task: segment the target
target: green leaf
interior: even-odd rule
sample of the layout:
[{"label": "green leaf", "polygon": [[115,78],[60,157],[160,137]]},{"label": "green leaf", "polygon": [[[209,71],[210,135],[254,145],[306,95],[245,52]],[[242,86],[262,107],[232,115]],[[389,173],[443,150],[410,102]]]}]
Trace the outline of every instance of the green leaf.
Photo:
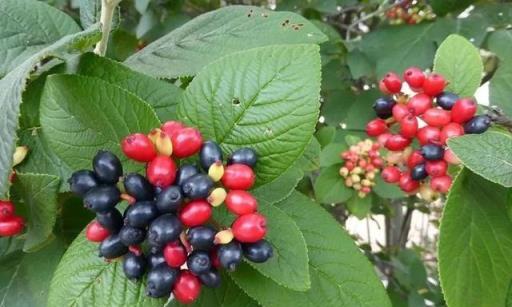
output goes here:
[{"label": "green leaf", "polygon": [[7,178],[9,176],[12,164],[12,157],[15,148],[16,134],[22,94],[26,85],[26,80],[36,64],[49,57],[65,57],[71,53],[90,47],[99,39],[98,24],[86,31],[71,35],[66,36],[53,44],[43,49],[26,60],[26,61],[0,80],[0,184],[0,197],[6,193],[8,182]]},{"label": "green leaf", "polygon": [[489,91],[489,99],[491,104],[500,106],[508,115],[512,115],[512,103],[510,103],[510,94],[512,91],[512,59],[510,53],[512,46],[512,30],[501,30],[492,33],[489,37],[487,43],[488,49],[495,53],[499,59],[499,64],[498,68],[490,82]]},{"label": "green leaf", "polygon": [[120,259],[109,263],[102,258],[98,257],[98,245],[87,241],[83,233],[78,236],[65,253],[55,272],[50,285],[47,307],[72,306],[130,306],[159,307],[164,305],[166,299],[153,299],[146,296],[143,282],[132,282],[125,277]]},{"label": "green leaf", "polygon": [[436,14],[441,16],[451,12],[465,9],[467,7],[473,3],[477,1],[475,0],[431,0],[429,3],[433,9]]},{"label": "green leaf", "polygon": [[17,67],[30,57],[57,41],[63,36],[80,31],[80,29],[73,19],[64,13],[40,1],[28,0],[2,0],[0,3],[0,78],[4,76],[10,71]]},{"label": "green leaf", "polygon": [[322,149],[326,146],[334,141],[334,139],[336,132],[336,128],[331,126],[326,126],[324,127],[323,127],[318,130],[317,131],[315,135],[322,148]]},{"label": "green leaf", "polygon": [[359,94],[355,94],[350,88],[345,90],[338,90],[327,93],[324,97],[324,102],[322,105],[322,114],[325,118],[326,123],[336,126],[343,125],[344,129],[360,130],[364,131],[367,122],[375,118],[375,114],[373,111],[372,106],[377,98],[382,95],[376,90],[365,91]]},{"label": "green leaf", "polygon": [[[100,22],[101,12],[101,6],[102,0],[75,0],[72,2],[78,2],[80,10],[80,21],[83,28],[86,29],[96,23]],[[116,28],[118,26],[120,15],[120,8],[121,7],[117,6],[114,13],[113,22],[113,28]]]},{"label": "green leaf", "polygon": [[320,174],[316,180],[314,184],[314,189],[316,197],[318,201],[325,204],[340,203],[347,201],[353,194],[353,190],[345,186],[343,178],[339,174],[340,164],[336,165],[333,165],[327,168],[321,170]]},{"label": "green leaf", "polygon": [[499,132],[487,132],[487,133],[475,135],[466,135],[459,137],[450,139],[448,142],[450,148],[457,156],[467,168],[492,182],[497,183],[506,187],[512,187],[512,136]]},{"label": "green leaf", "polygon": [[365,218],[370,212],[370,210],[372,206],[372,198],[371,194],[363,198],[359,197],[358,195],[354,195],[347,201],[346,206],[352,215],[356,216],[360,220]]},{"label": "green leaf", "polygon": [[382,178],[380,174],[377,174],[375,180],[376,185],[373,187],[373,191],[379,196],[383,198],[389,198],[391,199],[402,198],[406,196],[404,192],[400,189],[398,185],[394,184],[386,183]]},{"label": "green leaf", "polygon": [[186,24],[149,45],[142,50],[128,58],[125,63],[134,69],[156,77],[170,78],[195,75],[205,66],[219,58],[234,52],[269,45],[284,44],[320,43],[328,39],[325,35],[304,18],[294,13],[269,11],[253,6],[229,6],[199,16]]},{"label": "green leaf", "polygon": [[[146,133],[160,124],[153,110],[145,103],[134,95],[116,86],[96,78],[72,75],[53,75],[48,78],[41,103],[41,120],[43,137],[61,160],[73,170],[85,168],[90,168],[91,158],[101,149],[113,151],[123,161],[128,161],[121,152],[119,144],[122,138],[132,133],[139,132]],[[125,164],[125,169],[136,169],[129,164]]]},{"label": "green leaf", "polygon": [[340,154],[344,151],[348,149],[348,147],[346,143],[331,143],[324,147],[320,154],[320,166],[323,167],[327,167],[335,164],[339,164],[343,162],[343,161],[340,156]]},{"label": "green leaf", "polygon": [[120,87],[132,93],[151,105],[157,114],[161,121],[176,119],[176,107],[183,92],[183,90],[175,85],[161,80],[157,80],[134,71],[121,64],[106,58],[97,56],[91,52],[82,56],[78,69],[78,74],[99,78],[105,81]]},{"label": "green leaf", "polygon": [[313,171],[319,168],[320,164],[320,157],[321,147],[319,143],[316,138],[312,137],[309,143],[304,152],[303,156],[296,161],[296,166],[300,167],[304,172]]},{"label": "green leaf", "polygon": [[424,265],[420,256],[416,251],[408,249],[400,251],[396,257],[392,257],[392,263],[394,270],[394,274],[399,283],[404,287],[410,291],[418,290],[427,288],[427,273]]},{"label": "green leaf", "polygon": [[480,81],[483,73],[483,66],[478,49],[473,46],[470,42],[463,37],[455,34],[447,37],[437,50],[434,61],[434,71],[442,74],[449,82],[447,89],[461,96],[467,97],[472,96],[480,85]]},{"label": "green leaf", "polygon": [[354,243],[350,237],[326,211],[303,195],[295,192],[287,199],[277,206],[294,219],[304,235],[308,247],[311,281],[311,289],[303,292],[294,291],[281,287],[258,273],[248,265],[243,265],[235,272],[230,275],[239,286],[264,307],[273,306],[390,306],[386,293],[372,266]]},{"label": "green leaf", "polygon": [[452,307],[465,306],[504,306],[509,283],[512,278],[512,261],[510,257],[512,253],[512,223],[506,215],[506,202],[507,190],[472,173],[466,169],[462,171],[454,182],[447,200],[441,222],[439,248],[439,260],[440,278],[447,305]]},{"label": "green leaf", "polygon": [[260,159],[256,169],[257,179],[257,186],[270,182],[289,169],[304,152],[311,139],[317,121],[319,104],[320,70],[320,62],[317,45],[277,45],[249,50],[227,56],[209,65],[195,77],[188,87],[178,108],[179,118],[199,128],[205,138],[217,141],[227,153],[244,146],[254,147]]}]

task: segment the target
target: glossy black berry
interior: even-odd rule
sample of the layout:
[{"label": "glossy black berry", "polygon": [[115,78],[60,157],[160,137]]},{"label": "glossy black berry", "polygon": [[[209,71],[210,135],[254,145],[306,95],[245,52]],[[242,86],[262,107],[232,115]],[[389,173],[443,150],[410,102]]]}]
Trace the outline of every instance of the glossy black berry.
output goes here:
[{"label": "glossy black berry", "polygon": [[392,98],[382,97],[381,97],[377,99],[373,105],[373,108],[379,118],[386,119],[391,117],[392,115],[392,111],[393,107],[396,103]]},{"label": "glossy black berry", "polygon": [[211,249],[214,245],[214,241],[216,232],[213,228],[206,226],[199,226],[190,229],[187,233],[187,237],[188,241],[192,246],[194,250],[207,250]]},{"label": "glossy black berry", "polygon": [[124,224],[122,215],[119,210],[115,208],[111,210],[103,213],[97,213],[96,215],[96,219],[100,225],[104,227],[112,233],[118,233]]},{"label": "glossy black berry", "polygon": [[459,97],[459,96],[453,93],[449,92],[443,92],[437,96],[436,99],[437,105],[446,110],[451,110],[457,99],[458,101]]},{"label": "glossy black berry", "polygon": [[470,134],[480,134],[485,132],[490,127],[491,123],[491,119],[489,116],[485,115],[480,115],[474,117],[466,123],[464,125],[464,129],[465,133]]},{"label": "glossy black berry", "polygon": [[185,165],[181,165],[177,173],[176,178],[175,184],[179,186],[182,186],[187,180],[195,175],[200,173],[199,169],[196,166],[188,164],[183,164]]},{"label": "glossy black berry", "polygon": [[211,261],[208,252],[204,251],[193,251],[188,257],[187,262],[187,266],[190,271],[196,275],[200,275],[204,273],[207,273],[211,268]]},{"label": "glossy black berry", "polygon": [[132,205],[126,210],[125,215],[125,224],[134,227],[140,228],[144,228],[148,226],[159,214],[158,210],[156,207],[154,202],[150,201],[140,201],[142,202],[137,202]]},{"label": "glossy black berry", "polygon": [[151,269],[156,267],[161,264],[166,263],[166,261],[164,257],[162,252],[160,251],[161,252],[150,253],[147,257],[148,268]]},{"label": "glossy black berry", "polygon": [[182,186],[182,190],[185,196],[191,199],[204,199],[208,197],[210,193],[214,186],[212,179],[208,175],[204,174],[197,174],[187,180]]},{"label": "glossy black berry", "polygon": [[148,201],[153,200],[154,196],[154,188],[145,177],[141,175],[136,173],[132,173],[127,175],[124,179],[123,183],[125,188],[126,193],[127,193],[133,197],[138,201]]},{"label": "glossy black berry", "polygon": [[201,148],[199,155],[199,159],[201,167],[206,171],[208,170],[210,166],[216,162],[224,160],[223,159],[222,151],[218,144],[212,141],[207,141],[205,142],[204,142]]},{"label": "glossy black berry", "polygon": [[133,280],[137,280],[142,278],[145,272],[147,265],[146,258],[142,255],[137,255],[129,251],[124,257],[123,262],[123,270],[127,278]]},{"label": "glossy black berry", "polygon": [[175,213],[183,202],[183,195],[180,187],[176,186],[170,186],[162,191],[156,198],[156,207],[160,213]]},{"label": "glossy black berry", "polygon": [[223,267],[230,271],[234,271],[241,261],[242,259],[242,249],[240,243],[235,241],[220,246],[217,252],[218,258],[222,267]]},{"label": "glossy black berry", "polygon": [[148,272],[146,288],[146,293],[148,296],[156,298],[161,297],[168,296],[170,293],[179,273],[176,269],[171,268],[165,264],[161,264],[153,268]]},{"label": "glossy black berry", "polygon": [[108,259],[113,259],[122,256],[128,252],[128,247],[122,243],[118,234],[113,234],[105,239],[105,240],[101,242],[99,249],[99,256]]},{"label": "glossy black berry", "polygon": [[77,195],[82,197],[90,190],[98,186],[98,181],[95,175],[92,171],[86,170],[80,170],[73,173],[72,175],[68,180],[70,187],[71,192]]},{"label": "glossy black berry", "polygon": [[93,160],[93,169],[96,176],[102,183],[109,184],[116,184],[123,173],[123,169],[120,160],[112,153],[108,151],[99,151],[96,155]]},{"label": "glossy black berry", "polygon": [[253,262],[258,263],[262,263],[266,261],[273,256],[273,249],[269,242],[265,240],[261,240],[257,242],[253,243],[242,244],[244,245],[242,247],[245,258]]},{"label": "glossy black berry", "polygon": [[183,228],[182,224],[178,218],[173,214],[165,214],[155,219],[150,225],[148,232],[148,241],[150,245],[155,246],[162,246],[169,242],[177,240]]},{"label": "glossy black berry", "polygon": [[220,286],[221,284],[221,278],[220,274],[216,269],[212,268],[211,270],[198,276],[202,284],[208,287],[212,288],[216,288]]},{"label": "glossy black berry", "polygon": [[425,179],[428,175],[424,162],[413,167],[411,171],[411,178],[414,180],[419,181]]},{"label": "glossy black berry", "polygon": [[228,160],[228,164],[244,164],[252,168],[256,166],[257,160],[257,155],[255,151],[251,148],[240,148],[232,153],[229,157]]},{"label": "glossy black berry", "polygon": [[439,160],[443,158],[444,154],[444,150],[442,146],[437,145],[433,144],[426,144],[421,147],[421,153],[423,157],[427,160],[431,160],[431,161],[435,160]]},{"label": "glossy black berry", "polygon": [[120,191],[115,186],[111,185],[104,185],[93,188],[85,194],[83,201],[85,207],[95,212],[106,212],[113,209],[117,204],[120,200]]},{"label": "glossy black berry", "polygon": [[145,239],[146,235],[146,230],[126,225],[122,227],[119,233],[120,239],[122,243],[128,246],[141,244]]}]

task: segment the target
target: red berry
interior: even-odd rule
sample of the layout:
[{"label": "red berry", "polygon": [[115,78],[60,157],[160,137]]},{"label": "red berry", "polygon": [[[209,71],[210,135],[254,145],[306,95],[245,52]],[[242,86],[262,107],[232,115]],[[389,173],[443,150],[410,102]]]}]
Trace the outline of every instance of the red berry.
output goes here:
[{"label": "red berry", "polygon": [[396,121],[399,121],[411,113],[409,109],[406,105],[402,104],[395,104],[393,107],[392,112],[393,116]]},{"label": "red berry", "polygon": [[407,82],[412,89],[418,89],[422,87],[425,79],[425,76],[423,72],[420,68],[416,67],[409,67],[409,68],[405,70],[403,77],[406,82]]},{"label": "red berry", "polygon": [[188,271],[185,270],[180,272],[180,274],[174,286],[173,291],[174,296],[180,303],[185,304],[189,304],[195,301],[198,297],[201,291],[201,284],[198,278],[194,275]]},{"label": "red berry", "polygon": [[450,112],[442,109],[435,108],[431,108],[426,111],[423,115],[422,119],[430,126],[439,127],[446,125],[451,122],[451,117]]},{"label": "red berry", "polygon": [[171,134],[171,139],[173,146],[173,156],[180,158],[184,158],[193,155],[199,151],[202,145],[203,141],[202,136],[198,130],[194,128],[184,128]]},{"label": "red berry", "polygon": [[107,238],[110,234],[109,230],[103,227],[98,221],[94,220],[92,222],[87,225],[86,232],[86,239],[92,242],[101,242]]},{"label": "red berry", "polygon": [[372,165],[379,168],[383,166],[384,163],[382,159],[380,158],[373,158],[371,161]]},{"label": "red berry", "polygon": [[432,189],[435,191],[442,193],[447,193],[451,187],[452,181],[451,177],[447,175],[443,176],[437,177],[432,178],[430,184]]},{"label": "red berry", "polygon": [[233,164],[227,166],[223,175],[222,180],[224,187],[235,190],[245,190],[250,189],[253,185],[255,181],[255,175],[253,171],[249,166],[242,164]]},{"label": "red berry", "polygon": [[0,237],[7,237],[14,236],[18,234],[23,230],[24,226],[24,220],[22,217],[18,216],[12,216],[12,217],[6,220],[0,222]]},{"label": "red berry", "polygon": [[419,185],[419,181],[417,181],[413,180],[409,172],[405,172],[407,173],[403,173],[401,177],[400,176],[399,186],[403,191],[407,193],[411,193],[418,189]]},{"label": "red berry", "polygon": [[397,167],[393,166],[389,166],[385,168],[384,168],[381,174],[382,179],[386,182],[389,183],[395,183],[399,181],[401,176],[401,172]]},{"label": "red berry", "polygon": [[407,160],[407,164],[408,168],[412,169],[413,168],[417,165],[424,162],[424,158],[420,151],[419,150],[415,150],[417,151],[412,152],[410,156],[409,156]]},{"label": "red berry", "polygon": [[257,211],[258,204],[256,199],[248,192],[241,190],[232,190],[228,192],[225,201],[226,205],[229,211],[237,215],[243,215],[253,213]]},{"label": "red berry", "polygon": [[210,218],[212,213],[212,209],[209,203],[206,200],[201,199],[195,200],[190,202],[183,207],[179,214],[179,218],[183,224],[189,227],[193,227],[201,225],[205,223]]},{"label": "red berry", "polygon": [[423,85],[423,90],[425,94],[432,96],[436,96],[441,93],[444,89],[446,84],[444,77],[439,74],[435,73],[432,73],[425,78]]},{"label": "red berry", "polygon": [[384,119],[377,118],[369,122],[368,123],[366,127],[366,132],[369,136],[374,137],[382,134],[388,131],[388,127]]},{"label": "red berry", "polygon": [[186,127],[183,123],[176,121],[167,121],[162,125],[160,129],[164,132],[167,134],[165,135],[171,136],[180,130],[186,128]]},{"label": "red berry", "polygon": [[232,226],[232,230],[235,238],[239,241],[245,243],[253,243],[263,239],[267,232],[266,225],[266,218],[260,214],[256,213],[251,214],[243,215],[239,217],[233,222]]},{"label": "red berry", "polygon": [[128,136],[123,139],[121,143],[121,147],[124,154],[129,158],[136,161],[143,162],[148,162],[152,160],[157,156],[157,152],[154,145],[148,137],[148,136],[140,133],[136,133]]},{"label": "red berry", "polygon": [[380,80],[379,83],[379,90],[383,93],[387,95],[391,94],[389,90],[387,88],[384,82],[384,80]]},{"label": "red berry", "polygon": [[0,221],[4,221],[10,218],[14,215],[15,210],[14,206],[12,202],[7,200],[6,201],[0,200]]},{"label": "red berry", "polygon": [[177,268],[181,267],[186,261],[187,259],[187,252],[185,248],[180,242],[176,241],[177,242],[172,242],[167,244],[164,248],[163,253],[164,258],[166,262],[170,267]]},{"label": "red berry", "polygon": [[385,146],[388,150],[395,151],[401,151],[411,143],[411,139],[409,139],[399,134],[395,134],[397,135],[391,135],[386,141]]},{"label": "red berry", "polygon": [[447,163],[443,160],[439,160],[435,161],[426,161],[425,166],[427,173],[432,177],[437,177],[445,175],[448,167]]},{"label": "red berry", "polygon": [[400,78],[396,73],[390,72],[385,75],[385,76],[382,80],[386,88],[389,92],[393,94],[401,92],[402,82]]},{"label": "red berry", "polygon": [[439,128],[430,126],[426,126],[424,127],[419,129],[417,135],[417,137],[421,145],[424,145],[429,143],[436,144],[440,144],[441,140],[441,131]]},{"label": "red berry", "polygon": [[408,115],[401,120],[400,121],[400,133],[403,137],[410,138],[414,138],[417,132],[418,128],[418,122],[416,116],[412,115]]},{"label": "red berry", "polygon": [[464,135],[464,128],[460,124],[452,122],[443,127],[441,131],[441,141],[444,145],[449,138]]},{"label": "red berry", "polygon": [[432,108],[433,101],[431,97],[423,93],[419,93],[410,98],[408,103],[407,104],[408,109],[412,111],[414,114],[418,116],[422,114],[429,109]]},{"label": "red berry", "polygon": [[455,155],[451,149],[447,148],[445,150],[443,159],[448,163],[453,164],[460,164],[461,162],[459,158]]},{"label": "red berry", "polygon": [[172,158],[165,156],[158,156],[154,159],[148,163],[146,171],[146,176],[149,182],[158,187],[167,187],[173,184],[175,180],[176,176],[176,165],[172,159]]},{"label": "red berry", "polygon": [[393,134],[387,133],[383,133],[385,134],[382,134],[377,137],[377,141],[380,146],[385,146],[385,144],[389,138]]},{"label": "red berry", "polygon": [[471,99],[467,98],[463,98],[457,100],[453,106],[451,113],[451,121],[461,124],[466,122],[470,120],[476,113],[477,109],[477,105],[475,101]]}]

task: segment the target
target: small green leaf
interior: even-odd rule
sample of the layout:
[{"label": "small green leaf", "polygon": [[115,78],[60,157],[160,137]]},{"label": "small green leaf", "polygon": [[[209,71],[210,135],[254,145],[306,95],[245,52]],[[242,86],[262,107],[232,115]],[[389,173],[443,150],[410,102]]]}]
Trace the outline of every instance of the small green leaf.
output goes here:
[{"label": "small green leaf", "polygon": [[329,144],[334,141],[334,139],[336,132],[336,128],[331,126],[326,126],[321,128],[317,131],[315,135],[322,148],[323,148]]},{"label": "small green leaf", "polygon": [[449,82],[447,90],[454,92],[460,96],[467,97],[473,96],[475,92],[480,85],[480,81],[483,73],[483,66],[478,49],[471,43],[463,37],[455,34],[445,39],[438,49],[435,56],[434,63],[434,71],[443,75]]},{"label": "small green leaf", "polygon": [[316,180],[314,184],[314,190],[318,201],[325,204],[340,203],[347,201],[353,194],[353,190],[345,186],[343,178],[339,174],[339,170],[341,165],[333,165],[327,168],[321,170],[320,174]]},{"label": "small green leaf", "polygon": [[348,147],[346,143],[331,143],[324,147],[320,154],[320,166],[322,167],[326,167],[330,166],[334,164],[339,164],[343,161],[340,156],[340,154],[344,151],[348,149]]},{"label": "small green leaf", "polygon": [[450,148],[462,162],[466,167],[490,181],[497,183],[506,187],[512,187],[512,136],[499,132],[487,132],[487,133],[476,135],[466,135],[459,137],[450,139],[448,143]]},{"label": "small green leaf", "polygon": [[394,184],[386,183],[382,178],[380,174],[377,174],[375,180],[376,185],[373,187],[373,191],[379,196],[383,198],[389,198],[391,199],[402,198],[406,196],[404,192],[400,189],[398,185]]},{"label": "small green leaf", "polygon": [[358,195],[354,195],[347,201],[346,206],[350,213],[355,216],[359,219],[364,219],[370,212],[370,211],[372,204],[372,198],[371,194],[363,198],[359,197]]}]

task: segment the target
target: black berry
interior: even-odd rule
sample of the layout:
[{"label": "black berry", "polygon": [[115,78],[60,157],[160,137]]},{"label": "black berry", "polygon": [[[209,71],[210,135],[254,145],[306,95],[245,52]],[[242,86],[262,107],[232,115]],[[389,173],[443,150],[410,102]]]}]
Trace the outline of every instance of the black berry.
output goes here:
[{"label": "black berry", "polygon": [[148,240],[150,245],[155,246],[162,246],[169,242],[177,240],[183,228],[182,224],[177,217],[173,214],[165,214],[155,219],[150,225],[148,232]]},{"label": "black berry", "polygon": [[145,240],[146,234],[146,230],[126,225],[126,226],[122,227],[119,233],[120,239],[122,243],[128,246],[133,245],[137,245],[141,243]]},{"label": "black berry", "polygon": [[119,235],[113,234],[105,239],[105,240],[101,242],[99,249],[99,256],[104,258],[111,259],[117,258],[127,253],[129,248],[121,242]]},{"label": "black berry", "polygon": [[112,153],[108,151],[99,151],[96,155],[93,160],[93,169],[97,177],[102,183],[109,184],[116,184],[121,176],[122,176],[123,170],[120,160]]},{"label": "black berry", "polygon": [[164,257],[162,252],[160,251],[161,252],[150,253],[147,257],[147,261],[149,269],[155,268],[156,267],[161,264],[166,263],[166,261]]},{"label": "black berry", "polygon": [[446,110],[451,110],[457,99],[458,101],[459,97],[459,96],[453,93],[449,92],[443,92],[437,96],[436,99],[437,105]]},{"label": "black berry", "polygon": [[125,224],[134,227],[140,228],[144,228],[148,226],[159,214],[158,210],[153,202],[149,201],[144,201],[140,202],[137,202],[132,205],[126,210],[125,215]]},{"label": "black berry", "polygon": [[98,186],[98,182],[96,177],[92,171],[86,170],[80,170],[73,173],[72,175],[68,180],[70,187],[71,192],[77,195],[82,197],[90,190]]},{"label": "black berry", "polygon": [[423,157],[427,160],[438,160],[442,159],[444,154],[444,150],[442,146],[437,145],[433,144],[426,144],[421,147],[421,153]]},{"label": "black berry", "polygon": [[221,161],[223,160],[222,151],[218,144],[212,141],[205,141],[202,146],[199,154],[199,158],[200,164],[203,169],[207,171],[211,165],[215,163],[216,162]]},{"label": "black berry", "polygon": [[243,253],[245,257],[250,261],[258,263],[262,263],[266,261],[273,256],[273,249],[269,242],[265,240],[261,240],[254,243],[243,244],[242,249],[243,247]]},{"label": "black berry", "polygon": [[156,199],[156,207],[160,213],[175,213],[183,202],[183,196],[180,187],[176,186],[170,186],[162,191],[158,195]]},{"label": "black berry", "polygon": [[138,201],[146,201],[153,200],[154,196],[154,188],[145,177],[141,175],[136,173],[132,173],[127,175],[124,180],[124,185],[126,193],[127,193],[133,197]]},{"label": "black berry", "polygon": [[96,215],[96,219],[100,225],[107,229],[108,230],[112,233],[118,233],[122,227],[123,225],[123,218],[119,210],[115,209],[102,213],[97,213]]},{"label": "black berry", "polygon": [[188,164],[183,164],[185,165],[181,165],[177,173],[175,184],[179,186],[182,186],[187,180],[195,175],[200,173],[199,169],[196,166]]},{"label": "black berry", "polygon": [[182,189],[185,196],[191,199],[203,199],[207,198],[211,190],[214,186],[212,179],[208,175],[202,174],[197,174],[190,178],[182,185]]},{"label": "black berry", "polygon": [[111,185],[102,185],[104,186],[99,186],[92,189],[86,193],[83,200],[85,207],[95,212],[106,212],[112,210],[117,204],[120,200],[120,191],[115,186]]},{"label": "black berry", "polygon": [[411,178],[414,180],[419,181],[425,179],[428,175],[424,162],[413,167],[411,171]]},{"label": "black berry", "polygon": [[193,228],[189,229],[187,236],[188,241],[192,246],[196,250],[207,250],[211,249],[214,245],[214,240],[216,232],[213,228],[206,226],[198,226]]},{"label": "black berry", "polygon": [[249,148],[240,148],[232,153],[229,157],[228,160],[228,164],[244,164],[252,168],[254,168],[257,162],[257,155],[255,151],[253,149]]},{"label": "black berry", "polygon": [[133,280],[137,280],[142,278],[145,272],[147,265],[146,258],[142,255],[137,255],[129,251],[124,257],[123,262],[123,270],[127,278]]},{"label": "black berry", "polygon": [[379,118],[386,119],[392,116],[392,111],[393,107],[396,103],[392,98],[380,97],[375,102],[373,106],[374,111],[375,110],[376,114]]},{"label": "black berry", "polygon": [[178,276],[178,270],[171,268],[165,264],[160,264],[149,271],[147,278],[146,294],[151,297],[157,298],[167,296],[169,295],[176,280]]},{"label": "black berry", "polygon": [[474,117],[470,120],[464,125],[464,129],[465,133],[470,134],[480,134],[485,132],[490,127],[491,123],[491,119],[489,116],[485,115],[480,115]]},{"label": "black berry", "polygon": [[204,251],[193,251],[188,257],[187,262],[187,266],[189,270],[197,276],[208,272],[211,268],[211,260],[210,260],[208,252]]},{"label": "black berry", "polygon": [[242,259],[242,249],[240,243],[235,241],[231,241],[230,243],[220,246],[217,253],[220,264],[225,268],[230,271],[234,271]]},{"label": "black berry", "polygon": [[216,288],[220,286],[221,282],[221,278],[220,274],[216,269],[212,268],[211,270],[198,276],[202,284],[203,284],[208,287],[212,288]]}]

